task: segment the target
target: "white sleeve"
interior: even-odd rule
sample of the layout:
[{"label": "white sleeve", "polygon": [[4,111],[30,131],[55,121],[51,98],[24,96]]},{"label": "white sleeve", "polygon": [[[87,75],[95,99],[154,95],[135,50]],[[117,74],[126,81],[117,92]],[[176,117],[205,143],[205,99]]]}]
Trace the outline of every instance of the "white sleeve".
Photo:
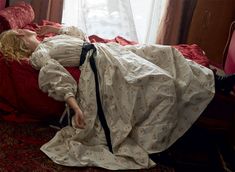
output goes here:
[{"label": "white sleeve", "polygon": [[87,35],[80,29],[74,26],[69,26],[71,27],[64,27],[60,28],[59,33],[60,34],[64,34],[76,37],[81,39],[87,41],[88,39]]},{"label": "white sleeve", "polygon": [[67,98],[73,96],[74,98],[77,92],[77,83],[70,73],[57,61],[51,58],[50,58],[49,54],[46,49],[41,49],[35,52],[34,52],[30,58],[30,62],[34,69],[40,70],[38,80],[39,84],[39,88],[44,92],[48,93],[48,96],[60,101],[66,101]]}]

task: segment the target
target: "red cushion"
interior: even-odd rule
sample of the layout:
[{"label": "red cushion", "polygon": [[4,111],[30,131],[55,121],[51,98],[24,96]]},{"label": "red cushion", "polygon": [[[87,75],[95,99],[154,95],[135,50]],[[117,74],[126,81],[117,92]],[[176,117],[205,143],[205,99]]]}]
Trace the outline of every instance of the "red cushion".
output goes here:
[{"label": "red cushion", "polygon": [[225,63],[224,70],[226,74],[230,74],[235,73],[235,31],[234,31],[231,38],[228,50],[227,57]]},{"label": "red cushion", "polygon": [[30,4],[23,2],[19,2],[21,3],[16,3],[15,5],[8,7],[0,11],[0,33],[3,31],[10,29],[14,29],[21,28],[30,23],[33,21],[35,16],[34,13],[33,9]]},{"label": "red cushion", "polygon": [[[23,61],[19,63],[15,61],[11,62],[7,62],[3,59],[0,59],[0,77],[2,82],[0,82],[0,96],[4,99],[10,104],[18,111],[20,111],[35,115],[33,118],[38,119],[44,119],[55,116],[61,115],[64,109],[64,103],[56,101],[48,96],[39,89],[38,84],[38,71],[33,69],[27,61]],[[77,81],[79,80],[80,72],[77,68],[66,68],[73,76]]]}]

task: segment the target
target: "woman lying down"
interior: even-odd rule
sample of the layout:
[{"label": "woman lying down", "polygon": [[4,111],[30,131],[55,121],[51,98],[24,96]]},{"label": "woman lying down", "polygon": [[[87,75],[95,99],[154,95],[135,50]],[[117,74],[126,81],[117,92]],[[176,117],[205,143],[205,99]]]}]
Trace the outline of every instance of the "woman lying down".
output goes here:
[{"label": "woman lying down", "polygon": [[[213,98],[215,91],[220,90],[228,93],[232,88],[235,82],[235,75],[222,77],[213,74],[211,70],[183,57],[181,53],[171,46],[155,45],[137,45],[121,46],[115,43],[89,43],[84,33],[75,27],[68,27],[58,28],[50,26],[45,26],[38,29],[38,34],[44,34],[48,32],[55,32],[56,36],[46,39],[41,42],[36,39],[37,34],[29,30],[22,29],[6,31],[0,35],[1,51],[8,60],[19,60],[30,55],[29,61],[33,68],[39,71],[39,88],[58,101],[64,101],[75,113],[72,119],[72,126],[67,126],[63,128],[47,143],[42,146],[41,150],[56,163],[68,166],[96,166],[114,170],[121,169],[131,169],[150,168],[156,164],[149,156],[150,154],[159,153],[167,149],[188,130],[197,119]],[[64,67],[74,66],[82,70],[78,86],[77,83]]]}]

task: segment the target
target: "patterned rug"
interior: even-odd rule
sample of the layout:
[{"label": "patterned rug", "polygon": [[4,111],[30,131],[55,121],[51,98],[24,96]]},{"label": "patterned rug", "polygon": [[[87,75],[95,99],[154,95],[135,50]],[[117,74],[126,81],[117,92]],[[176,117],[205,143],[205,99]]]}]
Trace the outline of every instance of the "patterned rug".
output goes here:
[{"label": "patterned rug", "polygon": [[[53,162],[45,155],[39,150],[42,144],[50,140],[55,134],[56,130],[38,122],[24,123],[20,123],[5,121],[0,118],[0,172],[45,172],[43,171],[52,172],[73,172],[77,171],[84,172],[97,172],[110,171],[104,169],[91,167],[83,168],[72,168],[59,165]],[[174,172],[175,169],[161,165],[157,165],[156,167],[146,170],[136,170],[139,172]]]}]

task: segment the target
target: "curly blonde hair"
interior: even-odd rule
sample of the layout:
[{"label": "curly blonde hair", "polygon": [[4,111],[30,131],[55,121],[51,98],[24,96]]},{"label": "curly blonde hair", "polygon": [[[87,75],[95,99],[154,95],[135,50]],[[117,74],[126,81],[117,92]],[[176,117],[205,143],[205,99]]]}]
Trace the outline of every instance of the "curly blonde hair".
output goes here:
[{"label": "curly blonde hair", "polygon": [[2,32],[0,35],[0,51],[3,55],[3,59],[4,58],[8,60],[15,60],[19,61],[30,56],[32,52],[31,51],[29,48],[27,48],[23,40],[19,38],[14,30],[7,30],[9,31]]}]

